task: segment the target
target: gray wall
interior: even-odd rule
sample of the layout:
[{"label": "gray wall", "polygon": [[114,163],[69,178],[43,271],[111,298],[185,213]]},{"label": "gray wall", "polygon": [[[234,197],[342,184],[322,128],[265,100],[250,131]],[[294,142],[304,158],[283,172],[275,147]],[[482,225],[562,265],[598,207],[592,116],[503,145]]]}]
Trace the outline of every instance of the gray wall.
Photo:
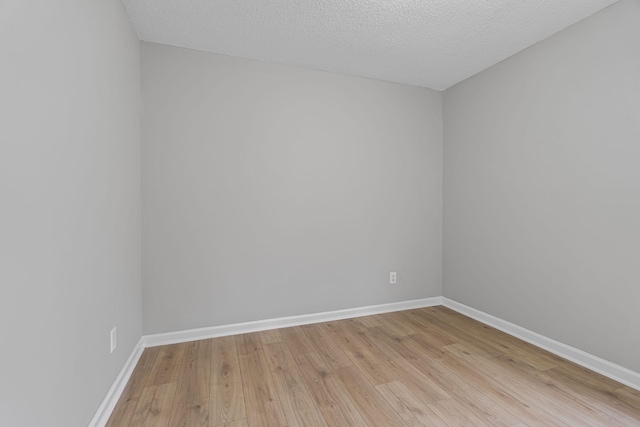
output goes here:
[{"label": "gray wall", "polygon": [[[441,235],[442,95],[434,91],[378,81],[283,66],[153,44],[143,44],[143,293],[144,333],[155,333],[354,307],[441,295]],[[389,271],[398,271],[399,284],[389,285]]]},{"label": "gray wall", "polygon": [[444,205],[444,295],[542,334],[640,372],[640,1],[624,0],[448,90],[445,94]]},{"label": "gray wall", "polygon": [[[38,427],[80,427],[88,424],[141,334],[140,221],[140,46],[119,0],[86,1],[82,0],[39,1],[5,0],[0,3],[0,335],[2,339],[0,357],[0,422],[3,426]],[[109,350],[109,331],[117,325],[120,343],[113,355]]]}]

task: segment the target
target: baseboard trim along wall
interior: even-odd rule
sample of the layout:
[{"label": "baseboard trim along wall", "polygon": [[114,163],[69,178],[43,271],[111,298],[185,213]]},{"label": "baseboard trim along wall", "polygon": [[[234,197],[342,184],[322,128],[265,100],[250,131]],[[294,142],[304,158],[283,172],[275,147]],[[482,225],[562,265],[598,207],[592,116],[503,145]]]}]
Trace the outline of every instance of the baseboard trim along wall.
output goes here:
[{"label": "baseboard trim along wall", "polygon": [[444,297],[433,297],[420,299],[318,313],[225,325],[142,336],[97,411],[88,427],[104,427],[124,389],[142,353],[145,348],[239,334],[353,318],[371,315],[442,305],[460,313],[555,354],[601,374],[637,390],[640,390],[640,374],[580,350],[455,301]]},{"label": "baseboard trim along wall", "polygon": [[105,426],[132,374],[144,350],[143,338],[141,338],[134,347],[131,353],[95,414],[88,427],[103,427]]},{"label": "baseboard trim along wall", "polygon": [[640,390],[640,374],[631,370],[598,357],[584,351],[547,337],[491,315],[453,300],[443,297],[442,302],[444,306],[520,339],[603,375],[637,390]]},{"label": "baseboard trim along wall", "polygon": [[145,347],[151,347],[219,337],[295,326],[353,318],[371,315],[441,305],[442,297],[427,298],[362,307],[317,313],[247,322],[166,333],[142,336]]}]

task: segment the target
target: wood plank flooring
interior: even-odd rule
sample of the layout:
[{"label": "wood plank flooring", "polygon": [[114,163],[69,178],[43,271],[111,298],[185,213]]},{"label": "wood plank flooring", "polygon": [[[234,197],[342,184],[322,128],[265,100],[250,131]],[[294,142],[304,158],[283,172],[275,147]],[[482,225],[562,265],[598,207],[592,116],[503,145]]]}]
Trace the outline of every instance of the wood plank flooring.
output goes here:
[{"label": "wood plank flooring", "polygon": [[145,350],[107,425],[111,427],[155,426],[159,427],[384,426],[498,426],[511,427],[534,426],[640,426],[640,392],[632,389],[448,309],[441,306],[151,348]]}]

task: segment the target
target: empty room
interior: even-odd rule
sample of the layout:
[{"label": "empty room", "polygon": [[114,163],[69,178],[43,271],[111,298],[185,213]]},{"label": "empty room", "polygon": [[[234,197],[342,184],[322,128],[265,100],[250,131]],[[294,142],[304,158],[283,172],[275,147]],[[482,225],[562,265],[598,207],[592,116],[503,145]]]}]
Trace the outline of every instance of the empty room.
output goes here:
[{"label": "empty room", "polygon": [[640,0],[296,0],[0,0],[0,426],[14,427],[529,426],[640,426]]}]

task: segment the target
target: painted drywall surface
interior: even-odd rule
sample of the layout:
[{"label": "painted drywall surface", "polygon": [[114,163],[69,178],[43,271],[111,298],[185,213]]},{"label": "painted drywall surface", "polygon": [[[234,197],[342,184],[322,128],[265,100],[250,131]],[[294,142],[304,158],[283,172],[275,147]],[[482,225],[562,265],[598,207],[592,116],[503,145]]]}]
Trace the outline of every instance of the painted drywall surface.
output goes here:
[{"label": "painted drywall surface", "polygon": [[[140,203],[140,45],[119,0],[89,1],[74,0],[48,1],[7,0],[0,3],[0,327],[1,346],[0,413],[2,426],[41,427],[86,427],[141,335]],[[114,325],[118,327],[118,348],[110,355],[109,332]]]},{"label": "painted drywall surface", "polygon": [[265,61],[368,77],[442,90],[585,18],[611,4],[617,0],[571,0],[481,1],[459,0],[434,1],[412,0],[393,1],[329,0],[298,1],[284,0],[229,0],[207,1],[179,0],[123,0],[141,40]]},{"label": "painted drywall surface", "polygon": [[640,372],[640,262],[640,94],[640,1],[620,2],[533,47],[447,90],[444,103],[444,295],[476,308],[631,369]]},{"label": "painted drywall surface", "polygon": [[[340,309],[441,295],[441,234],[442,94],[427,89],[265,63],[168,46],[143,43],[143,323],[147,334]],[[398,271],[398,285],[388,285],[390,271]]]}]

